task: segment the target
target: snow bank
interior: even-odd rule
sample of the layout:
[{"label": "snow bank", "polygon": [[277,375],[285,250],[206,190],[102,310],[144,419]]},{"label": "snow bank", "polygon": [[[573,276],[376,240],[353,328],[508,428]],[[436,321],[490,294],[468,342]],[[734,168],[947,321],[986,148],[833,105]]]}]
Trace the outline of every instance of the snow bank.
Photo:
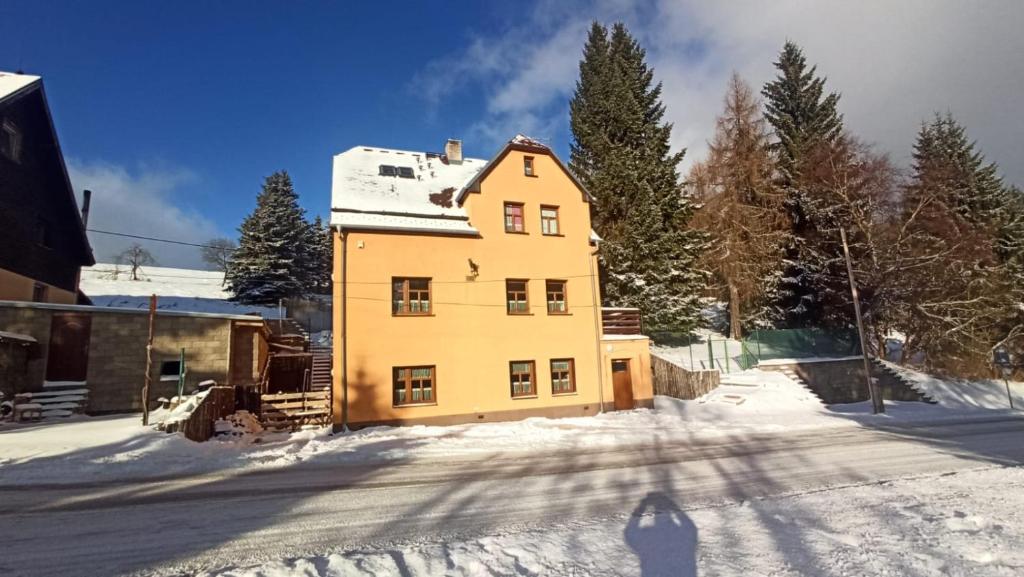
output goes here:
[{"label": "snow bank", "polygon": [[[51,483],[166,476],[306,465],[413,459],[439,459],[641,447],[727,435],[736,438],[746,435],[832,427],[872,426],[902,422],[973,418],[1007,413],[994,382],[969,383],[927,382],[929,393],[937,396],[942,404],[886,402],[886,415],[870,415],[870,403],[824,406],[814,394],[778,372],[753,370],[723,376],[722,385],[700,399],[687,401],[661,396],[655,397],[655,409],[614,412],[588,417],[559,419],[533,418],[507,423],[479,423],[451,426],[374,427],[334,436],[326,428],[288,433],[249,432],[230,436],[232,443],[197,443],[140,426],[139,416],[96,418],[75,417],[57,424],[0,424],[0,484],[46,481]],[[154,422],[187,411],[187,406],[170,415],[154,413]],[[933,378],[908,371],[909,375],[921,382]],[[943,397],[942,386],[950,390]]]}]

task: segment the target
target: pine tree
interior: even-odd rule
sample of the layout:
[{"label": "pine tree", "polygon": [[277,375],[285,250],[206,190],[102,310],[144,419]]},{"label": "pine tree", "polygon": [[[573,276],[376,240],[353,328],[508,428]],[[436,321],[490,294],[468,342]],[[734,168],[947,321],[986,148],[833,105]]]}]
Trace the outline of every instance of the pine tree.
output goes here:
[{"label": "pine tree", "polygon": [[621,23],[614,25],[609,39],[608,29],[594,22],[584,52],[575,93],[569,107],[573,137],[570,168],[596,199],[592,206],[593,227],[604,240],[600,257],[606,303],[617,306],[640,307],[646,326],[653,331],[689,331],[695,326],[699,311],[698,294],[707,276],[696,268],[696,260],[704,244],[703,235],[685,228],[694,207],[680,192],[677,170],[685,152],[670,153],[671,124],[662,122],[665,109],[660,100],[661,85],[654,83],[652,70],[646,64],[644,51]]},{"label": "pine tree", "polygon": [[775,144],[779,175],[779,186],[786,192],[786,206],[792,223],[791,236],[786,257],[786,267],[779,290],[781,300],[778,307],[784,314],[783,324],[795,327],[817,325],[823,314],[813,288],[815,278],[821,271],[813,269],[803,253],[815,242],[808,237],[814,233],[812,217],[808,212],[810,204],[801,185],[801,178],[807,168],[807,160],[817,147],[830,145],[842,134],[843,120],[838,111],[839,94],[825,92],[825,79],[817,76],[815,66],[808,68],[803,52],[795,43],[786,41],[778,60],[774,63],[779,75],[763,87],[762,94],[765,98],[766,118],[774,129],[777,140]]},{"label": "pine tree", "polygon": [[272,304],[283,298],[301,297],[308,294],[311,283],[309,248],[309,227],[287,171],[278,171],[266,178],[255,209],[241,224],[239,245],[228,268],[227,279],[235,300],[247,304]]},{"label": "pine tree", "polygon": [[770,146],[766,123],[760,112],[760,105],[749,86],[735,74],[731,78],[725,100],[725,110],[718,120],[707,160],[694,166],[690,173],[689,184],[701,204],[693,220],[694,227],[705,231],[711,241],[701,261],[712,272],[719,298],[729,303],[730,331],[732,338],[741,339],[743,324],[758,323],[766,286],[765,279],[780,270],[785,241],[788,237],[789,222],[782,205],[782,193],[774,182],[774,159]]}]

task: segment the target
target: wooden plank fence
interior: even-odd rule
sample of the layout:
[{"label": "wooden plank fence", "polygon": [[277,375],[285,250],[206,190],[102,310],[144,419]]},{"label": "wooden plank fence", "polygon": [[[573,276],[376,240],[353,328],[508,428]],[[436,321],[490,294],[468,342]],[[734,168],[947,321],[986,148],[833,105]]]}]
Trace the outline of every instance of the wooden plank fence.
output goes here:
[{"label": "wooden plank fence", "polygon": [[202,442],[212,438],[214,431],[214,422],[235,412],[235,388],[231,386],[215,386],[210,387],[209,392],[187,419],[172,424],[166,430],[170,432],[181,431],[187,439],[197,442]]},{"label": "wooden plank fence", "polygon": [[663,395],[685,400],[691,400],[696,399],[710,392],[720,385],[720,371],[714,370],[690,371],[652,353],[651,360],[654,394]]},{"label": "wooden plank fence", "polygon": [[276,430],[296,429],[304,425],[317,425],[324,426],[329,424],[331,412],[330,401],[330,391],[313,391],[307,392],[272,394],[264,394],[261,398],[261,422],[266,428]]}]

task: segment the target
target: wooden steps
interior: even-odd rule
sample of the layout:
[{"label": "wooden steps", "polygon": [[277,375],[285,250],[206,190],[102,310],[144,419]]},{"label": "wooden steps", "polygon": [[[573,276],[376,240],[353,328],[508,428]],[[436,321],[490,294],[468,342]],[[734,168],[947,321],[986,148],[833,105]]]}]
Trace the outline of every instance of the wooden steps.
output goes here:
[{"label": "wooden steps", "polygon": [[29,404],[36,406],[42,418],[67,417],[84,411],[88,402],[88,389],[83,382],[54,382],[48,381],[43,383],[43,390],[35,392],[29,392],[21,393],[15,396],[15,406]]}]

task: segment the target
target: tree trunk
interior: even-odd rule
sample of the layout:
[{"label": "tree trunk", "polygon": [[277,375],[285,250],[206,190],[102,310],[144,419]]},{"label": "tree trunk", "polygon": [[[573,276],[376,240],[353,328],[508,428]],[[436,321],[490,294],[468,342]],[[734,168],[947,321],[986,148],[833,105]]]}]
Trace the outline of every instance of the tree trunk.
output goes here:
[{"label": "tree trunk", "polygon": [[737,288],[730,280],[728,284],[729,296],[730,318],[730,326],[731,338],[735,340],[742,339],[741,326],[739,295]]}]

